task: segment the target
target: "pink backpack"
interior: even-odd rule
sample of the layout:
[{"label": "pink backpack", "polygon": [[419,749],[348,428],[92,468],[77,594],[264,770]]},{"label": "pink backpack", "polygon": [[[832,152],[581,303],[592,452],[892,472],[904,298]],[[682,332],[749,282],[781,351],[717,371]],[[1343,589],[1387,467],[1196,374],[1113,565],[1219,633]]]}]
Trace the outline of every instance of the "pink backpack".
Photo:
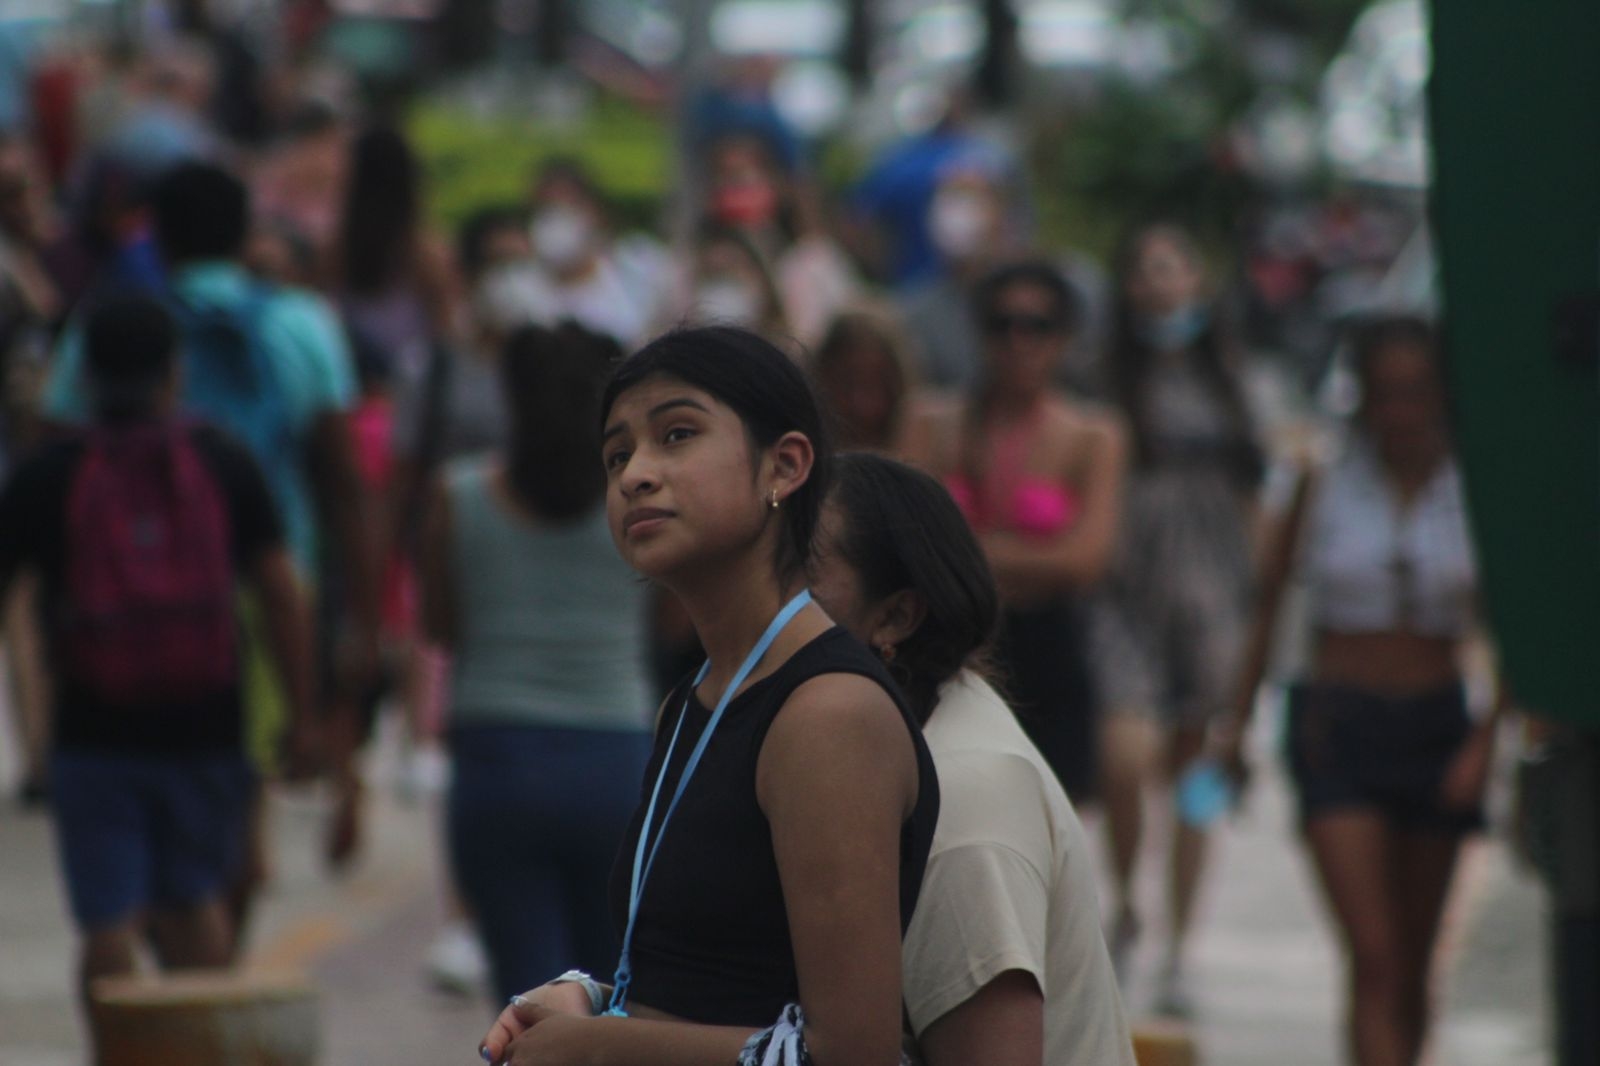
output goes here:
[{"label": "pink backpack", "polygon": [[123,428],[101,428],[91,432],[68,498],[63,623],[60,633],[61,664],[71,682],[110,704],[135,705],[203,699],[237,684],[239,672],[234,569],[230,548],[230,521],[223,491],[192,443],[189,427],[172,422]]}]

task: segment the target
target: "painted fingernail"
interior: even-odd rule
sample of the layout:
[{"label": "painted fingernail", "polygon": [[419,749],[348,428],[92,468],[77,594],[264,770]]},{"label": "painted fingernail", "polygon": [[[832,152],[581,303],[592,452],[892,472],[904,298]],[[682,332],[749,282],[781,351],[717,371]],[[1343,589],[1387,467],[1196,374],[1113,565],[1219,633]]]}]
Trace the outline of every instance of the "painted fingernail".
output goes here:
[{"label": "painted fingernail", "polygon": [[492,1063],[492,1056],[486,1044],[480,1044],[479,1051],[480,1057],[487,1063]]},{"label": "painted fingernail", "polygon": [[511,998],[510,1002],[513,1006],[520,1007],[526,1006],[529,1002],[521,995],[516,995]]}]

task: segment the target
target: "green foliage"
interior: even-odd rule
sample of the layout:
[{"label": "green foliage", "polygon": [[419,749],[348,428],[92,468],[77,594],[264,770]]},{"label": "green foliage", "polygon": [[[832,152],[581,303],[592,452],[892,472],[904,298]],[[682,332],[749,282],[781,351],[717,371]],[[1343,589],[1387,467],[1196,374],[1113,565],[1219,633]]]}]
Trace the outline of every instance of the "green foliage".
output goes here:
[{"label": "green foliage", "polygon": [[1368,0],[1129,0],[1125,13],[1167,25],[1195,46],[1181,70],[1156,86],[1111,80],[1083,105],[1069,111],[1057,108],[1032,117],[1028,133],[1029,161],[1039,192],[1039,205],[1045,240],[1106,255],[1131,223],[1153,214],[1184,220],[1206,240],[1225,243],[1245,199],[1253,194],[1250,179],[1231,165],[1229,131],[1264,90],[1251,62],[1248,42],[1262,32],[1290,37],[1300,45],[1302,64],[1290,83],[1276,88],[1312,102],[1324,70]]},{"label": "green foliage", "polygon": [[477,208],[495,204],[524,202],[541,161],[560,156],[575,158],[587,167],[611,200],[618,220],[626,225],[650,224],[674,174],[669,124],[626,104],[605,98],[596,102],[580,124],[558,124],[527,114],[481,113],[444,97],[434,96],[421,99],[411,110],[407,126],[427,174],[430,217],[451,229]]}]

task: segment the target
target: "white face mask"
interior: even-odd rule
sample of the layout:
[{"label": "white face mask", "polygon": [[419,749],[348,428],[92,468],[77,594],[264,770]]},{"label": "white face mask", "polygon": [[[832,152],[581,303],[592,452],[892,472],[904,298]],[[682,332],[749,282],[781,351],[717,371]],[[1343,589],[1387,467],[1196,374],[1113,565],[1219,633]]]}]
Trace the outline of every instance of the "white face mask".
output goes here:
[{"label": "white face mask", "polygon": [[695,315],[705,322],[751,327],[759,323],[762,301],[752,286],[731,278],[709,278],[698,284],[695,294]]},{"label": "white face mask", "polygon": [[594,229],[588,217],[578,209],[569,206],[557,205],[540,210],[531,225],[531,238],[536,256],[547,266],[558,271],[570,269],[580,264],[589,253],[594,235]]},{"label": "white face mask", "polygon": [[947,258],[960,259],[968,257],[981,249],[991,236],[993,218],[991,203],[984,197],[969,191],[955,189],[937,192],[930,208],[929,221],[929,234],[936,248]]},{"label": "white face mask", "polygon": [[473,294],[474,310],[483,325],[496,330],[508,331],[526,324],[553,325],[559,315],[560,307],[548,278],[529,262],[508,262],[492,268],[478,281]]}]

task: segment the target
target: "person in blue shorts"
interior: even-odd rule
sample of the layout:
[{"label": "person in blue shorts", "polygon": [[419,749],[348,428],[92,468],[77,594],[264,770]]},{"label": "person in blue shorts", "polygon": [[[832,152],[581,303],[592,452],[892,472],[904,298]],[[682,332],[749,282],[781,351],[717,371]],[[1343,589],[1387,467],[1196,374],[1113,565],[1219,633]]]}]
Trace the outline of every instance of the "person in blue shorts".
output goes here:
[{"label": "person in blue shorts", "polygon": [[53,813],[70,910],[82,937],[79,973],[85,997],[94,978],[132,972],[147,947],[162,968],[225,966],[233,943],[224,893],[241,860],[254,778],[243,744],[236,600],[242,587],[254,591],[262,605],[271,647],[288,684],[297,744],[308,738],[312,678],[309,619],[279,517],[263,476],[243,446],[217,430],[176,416],[178,332],[163,305],[145,297],[117,296],[95,306],[85,321],[83,357],[94,417],[87,431],[35,451],[0,491],[0,597],[23,570],[37,573],[54,699],[50,764]]}]

